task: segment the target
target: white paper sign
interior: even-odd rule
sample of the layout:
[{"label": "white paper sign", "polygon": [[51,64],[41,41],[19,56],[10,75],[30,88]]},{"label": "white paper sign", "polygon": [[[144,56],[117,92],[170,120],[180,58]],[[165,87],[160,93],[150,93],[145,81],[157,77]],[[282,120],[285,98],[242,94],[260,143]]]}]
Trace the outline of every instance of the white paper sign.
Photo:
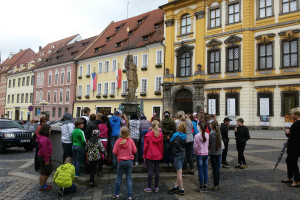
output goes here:
[{"label": "white paper sign", "polygon": [[227,101],[227,115],[230,116],[234,116],[236,115],[235,102],[235,98],[228,98]]},{"label": "white paper sign", "polygon": [[216,114],[216,99],[208,99],[208,114]]},{"label": "white paper sign", "polygon": [[270,112],[269,114],[269,98],[260,98],[260,116],[267,116],[265,115],[269,116]]},{"label": "white paper sign", "polygon": [[236,120],[235,116],[228,116],[230,120],[231,120],[229,125],[233,126],[236,125]]}]

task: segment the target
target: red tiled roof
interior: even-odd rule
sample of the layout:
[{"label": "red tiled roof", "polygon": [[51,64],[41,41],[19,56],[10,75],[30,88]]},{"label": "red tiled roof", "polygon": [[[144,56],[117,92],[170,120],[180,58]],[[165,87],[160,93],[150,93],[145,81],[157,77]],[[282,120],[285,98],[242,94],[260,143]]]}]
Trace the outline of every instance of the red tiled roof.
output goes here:
[{"label": "red tiled roof", "polygon": [[3,73],[11,69],[15,66],[18,66],[22,64],[26,64],[32,60],[36,55],[36,53],[32,50],[30,48],[25,50],[24,50],[14,55],[13,55],[11,59],[7,58],[0,66],[1,73]]},{"label": "red tiled roof", "polygon": [[[125,51],[129,49],[133,49],[143,47],[150,44],[162,41],[164,38],[164,23],[163,25],[164,17],[164,13],[161,9],[157,9],[152,11],[124,20],[117,22],[112,23],[97,39],[93,45],[78,59],[81,60],[93,57],[98,56],[104,55],[116,52]],[[129,36],[127,31],[127,27],[129,27],[129,30],[134,32]],[[148,35],[149,35],[147,42],[143,38]],[[142,20],[141,24],[137,23]],[[159,27],[155,27],[155,25],[159,25]],[[120,45],[118,48],[117,44]]]},{"label": "red tiled roof", "polygon": [[98,36],[93,36],[95,37],[91,37],[84,40],[78,41],[74,43],[67,45],[62,46],[55,51],[50,54],[47,58],[39,62],[35,68],[36,69],[43,68],[48,66],[55,65],[72,61],[83,53],[93,42]]}]

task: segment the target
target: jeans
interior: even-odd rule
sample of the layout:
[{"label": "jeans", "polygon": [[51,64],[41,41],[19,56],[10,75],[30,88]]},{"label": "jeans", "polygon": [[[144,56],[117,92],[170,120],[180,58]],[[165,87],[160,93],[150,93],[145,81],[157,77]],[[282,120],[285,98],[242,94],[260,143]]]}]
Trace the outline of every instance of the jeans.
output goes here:
[{"label": "jeans", "polygon": [[131,160],[125,160],[127,161],[122,161],[118,163],[117,168],[117,177],[115,187],[115,195],[119,195],[120,191],[120,188],[123,174],[125,173],[126,174],[127,190],[127,198],[132,197],[132,182],[131,177],[132,173],[133,161]]},{"label": "jeans", "polygon": [[240,144],[236,144],[236,146],[238,153],[238,162],[239,164],[243,164],[246,165],[245,157],[244,156],[244,152],[246,144],[247,143],[242,143]]},{"label": "jeans", "polygon": [[200,186],[206,185],[208,181],[208,156],[203,156],[197,155],[198,174],[198,175]]},{"label": "jeans", "polygon": [[167,164],[172,163],[172,154],[171,150],[172,150],[171,148],[170,141],[163,141],[164,147],[164,163]]},{"label": "jeans", "polygon": [[66,158],[69,157],[73,157],[72,146],[73,146],[72,143],[62,143],[63,155],[63,163],[64,163]]},{"label": "jeans", "polygon": [[288,154],[286,160],[287,168],[288,178],[290,179],[294,179],[295,182],[300,182],[300,177],[298,163],[298,157],[295,155]]},{"label": "jeans", "polygon": [[159,165],[160,161],[158,160],[148,160],[147,158],[146,163],[147,161],[148,175],[148,188],[151,188],[152,183],[153,173],[154,171],[155,177],[155,188],[158,188],[159,180]]},{"label": "jeans", "polygon": [[212,167],[213,172],[214,186],[219,186],[219,182],[220,166],[219,168],[220,164],[220,156],[222,155],[210,155]]},{"label": "jeans", "polygon": [[186,153],[185,159],[183,165],[183,170],[186,170],[187,166],[187,162],[188,162],[190,167],[190,171],[193,171],[194,169],[194,162],[192,154],[193,154],[193,146],[194,142],[188,142],[187,144],[186,142],[186,147],[185,152],[186,150],[185,154]]},{"label": "jeans", "polygon": [[85,152],[83,147],[75,145],[72,146],[74,147],[72,147],[74,159],[73,164],[75,167],[75,175],[79,175],[80,173],[80,165],[83,161],[84,156]]},{"label": "jeans", "polygon": [[119,138],[119,136],[112,136],[111,139],[111,149],[112,163],[113,167],[116,167],[117,163],[117,159],[115,155],[112,153],[114,146],[116,142]]},{"label": "jeans", "polygon": [[148,129],[142,129],[140,133],[140,140],[141,148],[140,153],[141,151],[141,155],[143,158],[144,146],[144,136],[148,133]]},{"label": "jeans", "polygon": [[64,188],[64,194],[76,192],[77,191],[77,187],[74,183],[70,186],[72,187],[66,188]]},{"label": "jeans", "polygon": [[224,146],[225,148],[222,153],[222,164],[227,164],[227,163],[226,159],[228,150],[228,146],[229,140],[228,142],[224,142]]}]

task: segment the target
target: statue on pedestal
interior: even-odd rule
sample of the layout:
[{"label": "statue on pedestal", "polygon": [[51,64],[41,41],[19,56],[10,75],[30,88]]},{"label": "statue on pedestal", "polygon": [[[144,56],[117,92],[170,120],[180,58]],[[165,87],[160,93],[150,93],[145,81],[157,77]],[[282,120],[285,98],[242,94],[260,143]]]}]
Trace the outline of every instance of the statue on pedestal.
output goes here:
[{"label": "statue on pedestal", "polygon": [[125,100],[131,102],[135,102],[137,101],[136,96],[135,94],[138,86],[138,79],[137,72],[137,68],[135,64],[133,59],[133,55],[128,55],[126,59],[125,66],[126,70],[126,74],[128,83],[127,93],[128,91],[128,93],[125,98],[127,99]]}]

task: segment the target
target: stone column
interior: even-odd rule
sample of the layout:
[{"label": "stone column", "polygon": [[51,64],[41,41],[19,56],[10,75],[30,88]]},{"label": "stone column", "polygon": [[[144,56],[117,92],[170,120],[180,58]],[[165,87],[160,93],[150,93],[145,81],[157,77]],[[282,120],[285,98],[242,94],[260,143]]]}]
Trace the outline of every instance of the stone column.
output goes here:
[{"label": "stone column", "polygon": [[199,113],[200,111],[200,109],[204,109],[204,99],[205,101],[204,92],[204,87],[203,80],[197,80],[192,82],[195,88],[195,93],[193,97],[193,111]]},{"label": "stone column", "polygon": [[171,93],[171,88],[172,84],[170,83],[164,83],[162,84],[163,88],[163,113],[164,111],[168,111],[172,114],[174,114],[173,111],[173,99]]}]

